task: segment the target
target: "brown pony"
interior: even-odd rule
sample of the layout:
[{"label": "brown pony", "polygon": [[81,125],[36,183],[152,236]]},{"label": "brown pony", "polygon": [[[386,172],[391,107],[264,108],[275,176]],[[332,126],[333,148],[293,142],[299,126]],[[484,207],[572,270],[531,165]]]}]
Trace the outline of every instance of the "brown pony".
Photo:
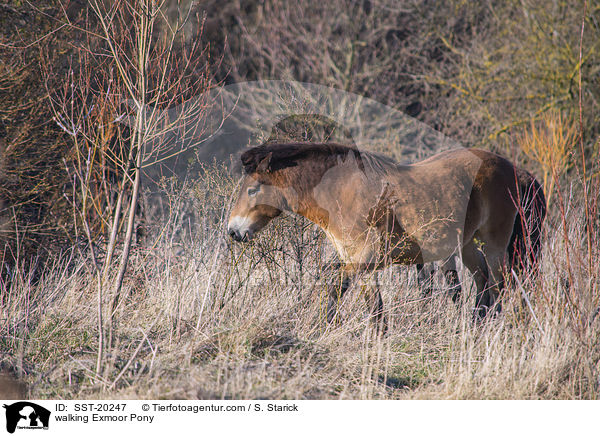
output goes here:
[{"label": "brown pony", "polygon": [[[443,152],[416,164],[400,165],[388,157],[337,144],[292,143],[278,144],[271,143],[247,150],[241,157],[245,173],[238,198],[232,209],[228,224],[228,234],[237,241],[248,241],[270,221],[285,211],[302,215],[322,228],[339,255],[342,286],[329,291],[328,321],[335,317],[337,302],[349,285],[351,277],[360,271],[377,269],[394,264],[420,264],[449,258],[460,250],[464,265],[472,272],[477,287],[476,314],[482,318],[494,306],[503,284],[503,270],[507,253],[512,266],[520,259],[536,260],[540,245],[539,234],[545,214],[545,199],[539,184],[530,174],[513,166],[509,161],[491,152],[475,149],[458,149]],[[379,320],[383,319],[383,302],[378,291],[369,297],[373,313]]]}]

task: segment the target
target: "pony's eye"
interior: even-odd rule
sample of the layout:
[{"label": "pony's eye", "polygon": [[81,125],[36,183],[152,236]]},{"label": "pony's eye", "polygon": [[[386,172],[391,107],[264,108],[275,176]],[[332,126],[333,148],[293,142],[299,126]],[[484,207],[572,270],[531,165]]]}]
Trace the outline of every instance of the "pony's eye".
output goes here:
[{"label": "pony's eye", "polygon": [[248,196],[252,196],[256,195],[259,190],[259,187],[249,187],[247,191]]}]

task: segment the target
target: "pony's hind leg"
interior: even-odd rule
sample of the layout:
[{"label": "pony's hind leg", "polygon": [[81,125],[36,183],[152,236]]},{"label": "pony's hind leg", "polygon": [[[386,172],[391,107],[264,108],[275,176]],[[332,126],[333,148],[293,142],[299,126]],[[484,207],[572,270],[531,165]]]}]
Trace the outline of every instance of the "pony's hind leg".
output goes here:
[{"label": "pony's hind leg", "polygon": [[504,288],[504,279],[503,275],[504,271],[504,259],[506,250],[501,248],[493,247],[484,245],[483,250],[485,258],[487,262],[489,274],[488,287],[487,291],[488,295],[488,308],[493,310],[496,314],[501,311],[501,304],[499,298],[503,288]]},{"label": "pony's hind leg", "polygon": [[472,240],[462,248],[462,259],[463,263],[473,275],[477,290],[475,301],[475,317],[480,319],[486,316],[490,301],[489,289],[487,287],[489,273],[485,259],[483,254]]},{"label": "pony's hind leg", "polygon": [[498,313],[502,310],[499,297],[504,286],[504,267],[507,254],[507,249],[515,218],[514,216],[505,215],[502,220],[497,220],[493,223],[487,223],[479,232],[482,242],[482,250],[486,260],[489,272],[488,279],[488,307]]}]

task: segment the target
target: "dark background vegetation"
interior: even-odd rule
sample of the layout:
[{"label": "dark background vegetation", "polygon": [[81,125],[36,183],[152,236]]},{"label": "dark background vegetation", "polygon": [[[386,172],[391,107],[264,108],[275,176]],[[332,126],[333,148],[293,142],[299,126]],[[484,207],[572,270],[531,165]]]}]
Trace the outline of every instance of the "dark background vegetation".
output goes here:
[{"label": "dark background vegetation", "polygon": [[[579,58],[579,42],[583,3],[562,1],[488,1],[482,2],[413,0],[402,2],[379,0],[325,2],[306,0],[292,2],[207,0],[194,4],[188,39],[201,35],[206,63],[218,65],[211,73],[214,83],[224,84],[257,79],[286,79],[327,85],[364,95],[401,110],[468,146],[482,146],[527,161],[510,139],[545,112],[556,108],[570,117],[577,117]],[[57,250],[74,241],[72,211],[65,198],[70,182],[66,169],[74,157],[72,140],[55,123],[47,99],[47,88],[60,87],[68,80],[67,69],[79,70],[77,53],[88,39],[74,27],[61,27],[67,17],[83,29],[93,18],[83,0],[34,2],[14,0],[0,4],[0,239],[6,258]],[[582,52],[583,134],[588,159],[597,151],[599,81],[600,5],[592,0],[588,6]],[[166,9],[176,19],[176,1]]]}]

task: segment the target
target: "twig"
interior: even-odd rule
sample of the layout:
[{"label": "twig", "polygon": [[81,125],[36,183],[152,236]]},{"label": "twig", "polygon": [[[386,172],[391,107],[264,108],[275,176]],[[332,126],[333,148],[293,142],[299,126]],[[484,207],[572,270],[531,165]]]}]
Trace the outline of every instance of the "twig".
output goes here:
[{"label": "twig", "polygon": [[544,335],[545,333],[541,325],[534,312],[533,308],[527,295],[519,279],[514,270],[511,270],[512,275],[521,291],[522,296],[525,301],[530,312],[531,313],[536,324],[541,333]]},{"label": "twig", "polygon": [[[144,337],[143,338],[138,345],[136,349],[131,357],[123,368],[112,383],[109,388],[111,391],[116,385],[116,384],[128,369],[133,361],[137,356],[145,342],[149,343],[147,335],[140,329]],[[159,318],[157,317],[148,330],[149,332],[153,328]]]}]

